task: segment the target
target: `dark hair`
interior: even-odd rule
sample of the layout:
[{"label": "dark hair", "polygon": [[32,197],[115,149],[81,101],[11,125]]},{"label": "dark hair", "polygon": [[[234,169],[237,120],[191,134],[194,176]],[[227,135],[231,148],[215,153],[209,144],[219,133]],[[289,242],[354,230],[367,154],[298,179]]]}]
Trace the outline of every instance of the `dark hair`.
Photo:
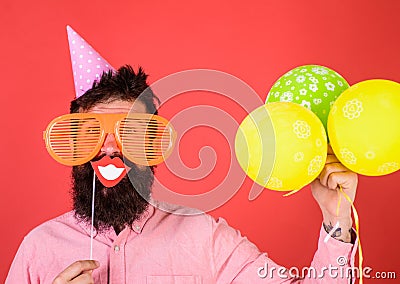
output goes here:
[{"label": "dark hair", "polygon": [[111,70],[103,73],[99,81],[94,81],[92,88],[87,91],[81,96],[70,103],[70,113],[75,113],[89,110],[97,104],[111,102],[116,100],[129,101],[133,101],[137,98],[146,105],[148,113],[157,114],[157,106],[160,102],[149,86],[146,81],[148,75],[144,73],[143,69],[139,67],[136,73],[130,65],[121,66],[116,72]]}]

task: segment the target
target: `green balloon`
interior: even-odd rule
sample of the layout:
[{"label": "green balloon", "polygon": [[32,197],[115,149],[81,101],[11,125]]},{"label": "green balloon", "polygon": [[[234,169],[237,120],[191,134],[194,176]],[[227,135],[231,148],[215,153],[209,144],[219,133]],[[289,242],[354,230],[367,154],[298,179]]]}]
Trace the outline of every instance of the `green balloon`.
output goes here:
[{"label": "green balloon", "polygon": [[331,107],[340,94],[350,86],[341,75],[329,68],[317,65],[305,65],[294,68],[279,78],[274,84],[270,90],[267,97],[266,103],[281,101],[293,102],[301,105],[313,111],[320,119],[327,130],[327,119]]}]

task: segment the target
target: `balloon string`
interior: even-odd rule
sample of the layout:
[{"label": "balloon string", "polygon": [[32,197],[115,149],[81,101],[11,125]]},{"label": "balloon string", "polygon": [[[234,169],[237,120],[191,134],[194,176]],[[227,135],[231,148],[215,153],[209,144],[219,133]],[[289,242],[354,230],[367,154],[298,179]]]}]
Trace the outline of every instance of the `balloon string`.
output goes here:
[{"label": "balloon string", "polygon": [[[336,216],[339,216],[339,210],[341,205],[342,197],[340,189],[339,191],[337,191],[338,198],[338,202],[336,210]],[[340,187],[341,189],[341,186]]]},{"label": "balloon string", "polygon": [[296,189],[298,190],[293,190],[283,195],[285,197],[292,195],[296,193],[302,189]]},{"label": "balloon string", "polygon": [[[362,268],[363,258],[361,243],[360,239],[359,224],[359,218],[358,213],[351,198],[344,192],[342,187],[343,186],[339,185],[339,191],[337,191],[338,195],[338,201],[336,210],[336,214],[338,217],[342,199],[342,194],[350,204],[352,209],[353,217],[354,215],[355,227],[356,233],[358,241],[359,269],[359,283],[362,284],[363,282],[363,272]],[[299,190],[295,190],[291,191],[290,192],[283,195],[285,197],[292,195],[298,192],[300,189]]]},{"label": "balloon string", "polygon": [[90,239],[90,255],[89,259],[92,260],[93,258],[93,244],[94,226],[94,209],[95,191],[95,179],[96,175],[94,171],[93,176],[93,182],[92,189],[93,187],[92,196],[91,214],[91,222]]},{"label": "balloon string", "polygon": [[[358,213],[351,198],[344,192],[342,187],[343,186],[339,185],[339,189],[340,193],[344,196],[351,205],[352,211],[354,217],[356,233],[358,241],[358,246],[359,266],[359,271],[358,273],[360,278],[359,279],[359,283],[362,284],[363,282],[363,268],[362,270],[363,257],[361,243],[360,239],[359,222],[359,218]],[[339,198],[337,206],[337,214],[338,216],[339,209],[341,202],[341,198]]]}]

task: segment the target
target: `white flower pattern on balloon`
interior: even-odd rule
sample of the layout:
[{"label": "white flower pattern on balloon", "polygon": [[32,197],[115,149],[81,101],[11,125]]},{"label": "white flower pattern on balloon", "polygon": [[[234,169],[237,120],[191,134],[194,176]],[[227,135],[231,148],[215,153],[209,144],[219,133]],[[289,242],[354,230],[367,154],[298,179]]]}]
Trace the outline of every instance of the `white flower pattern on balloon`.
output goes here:
[{"label": "white flower pattern on balloon", "polygon": [[307,94],[307,90],[303,88],[304,89],[300,89],[299,91],[300,95],[305,96]]},{"label": "white flower pattern on balloon", "polygon": [[309,124],[305,121],[300,120],[296,120],[294,124],[293,125],[293,130],[297,137],[301,139],[307,139],[311,134],[311,128]]},{"label": "white flower pattern on balloon", "polygon": [[283,76],[286,77],[287,77],[293,74],[293,70],[292,70],[288,72]]},{"label": "white flower pattern on balloon", "polygon": [[323,101],[319,98],[314,98],[313,101],[314,104],[317,105],[321,104],[322,102]]},{"label": "white flower pattern on balloon", "polygon": [[299,162],[303,160],[304,158],[304,153],[302,152],[298,152],[294,154],[294,160],[295,162]]},{"label": "white flower pattern on balloon", "polygon": [[268,188],[275,189],[282,188],[283,184],[281,180],[279,178],[275,177],[271,177],[267,183],[266,187]]},{"label": "white flower pattern on balloon", "polygon": [[315,84],[309,84],[309,89],[315,93],[318,89],[317,85]]},{"label": "white flower pattern on balloon", "polygon": [[287,86],[291,85],[292,81],[291,80],[287,80],[285,84]]},{"label": "white flower pattern on balloon", "polygon": [[337,83],[338,85],[342,87],[343,86],[343,82],[338,80]]},{"label": "white flower pattern on balloon", "polygon": [[296,82],[301,83],[303,83],[305,81],[306,77],[302,75],[300,75],[296,78]]},{"label": "white flower pattern on balloon", "polygon": [[303,100],[302,101],[300,105],[307,108],[311,110],[311,103],[309,101]]},{"label": "white flower pattern on balloon", "polygon": [[312,83],[317,84],[319,83],[319,80],[318,79],[314,77],[310,77],[309,79]]},{"label": "white flower pattern on balloon", "polygon": [[370,160],[374,159],[376,156],[375,152],[373,151],[369,151],[365,153],[365,157]]},{"label": "white flower pattern on balloon", "polygon": [[292,102],[293,100],[293,93],[289,91],[285,92],[284,92],[280,98],[280,101],[283,102]]},{"label": "white flower pattern on balloon", "polygon": [[399,163],[395,162],[388,162],[383,164],[378,167],[378,172],[383,174],[387,174],[398,170],[400,167]]},{"label": "white flower pattern on balloon", "polygon": [[328,73],[328,72],[325,68],[321,67],[313,67],[312,70],[315,74],[322,75],[324,75]]},{"label": "white flower pattern on balloon", "polygon": [[336,90],[335,89],[335,85],[331,82],[327,82],[326,84],[325,82],[325,85],[327,89],[327,90],[332,91]]},{"label": "white flower pattern on balloon", "polygon": [[322,156],[318,155],[319,156],[316,156],[311,160],[309,165],[308,168],[308,175],[311,176],[312,176],[318,173],[321,169],[323,164],[323,160]]},{"label": "white flower pattern on balloon", "polygon": [[340,154],[343,160],[347,163],[353,165],[357,163],[357,159],[356,157],[350,150],[346,148],[342,148],[341,150],[340,148]]},{"label": "white flower pattern on balloon", "polygon": [[345,117],[352,120],[358,118],[363,110],[362,102],[357,99],[353,99],[353,100],[348,101],[343,108],[343,112],[344,116]]}]

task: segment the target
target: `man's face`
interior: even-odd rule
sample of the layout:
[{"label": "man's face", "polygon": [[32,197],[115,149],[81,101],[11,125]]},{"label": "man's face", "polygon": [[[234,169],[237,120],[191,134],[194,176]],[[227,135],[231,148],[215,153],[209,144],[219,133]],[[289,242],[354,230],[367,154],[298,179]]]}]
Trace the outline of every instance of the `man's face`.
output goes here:
[{"label": "man's face", "polygon": [[[107,134],[107,135],[99,153],[93,160],[91,164],[99,180],[107,187],[112,187],[119,183],[130,169],[129,165],[124,165],[122,157],[122,152],[117,143],[115,138],[115,134]],[[123,101],[118,100],[108,104],[104,103],[98,104],[88,111],[90,113],[106,114],[135,113],[146,113],[146,107],[142,102],[138,101],[135,102]],[[143,170],[146,166],[137,165],[137,169]],[[115,157],[112,159],[109,157]]]},{"label": "man's face", "polygon": [[[99,230],[110,227],[121,229],[126,225],[130,225],[147,207],[147,199],[149,198],[152,184],[154,179],[152,170],[149,167],[130,163],[127,166],[129,178],[125,173],[121,177],[116,177],[118,174],[117,170],[112,171],[104,170],[111,167],[104,163],[110,163],[113,170],[115,165],[126,168],[119,163],[112,161],[118,160],[123,161],[122,151],[118,146],[114,134],[107,134],[100,151],[92,161],[82,165],[73,167],[72,175],[73,181],[73,194],[74,208],[78,217],[86,221],[91,220],[91,198],[93,187],[93,172],[96,172],[95,220],[95,228]],[[96,105],[87,112],[94,113],[106,114],[121,113],[131,113],[129,112],[146,113],[146,107],[142,102],[116,101],[108,103],[101,103]],[[103,180],[109,180],[112,179],[111,186]],[[99,163],[103,170],[99,170]]]},{"label": "man's face", "polygon": [[[139,101],[135,102],[123,101],[117,100],[119,101],[114,101],[110,103],[102,103],[98,104],[88,111],[86,112],[104,114],[127,113],[146,113],[146,107],[143,103]],[[110,156],[114,153],[118,153],[121,154],[121,150],[119,149],[115,139],[114,134],[108,134],[103,144],[100,152],[98,156],[105,154]]]}]

